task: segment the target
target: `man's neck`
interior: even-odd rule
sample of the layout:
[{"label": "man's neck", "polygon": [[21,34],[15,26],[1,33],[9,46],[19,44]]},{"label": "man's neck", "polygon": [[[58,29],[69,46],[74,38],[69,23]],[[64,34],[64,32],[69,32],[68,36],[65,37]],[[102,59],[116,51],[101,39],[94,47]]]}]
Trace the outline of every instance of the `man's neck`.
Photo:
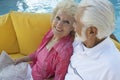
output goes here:
[{"label": "man's neck", "polygon": [[94,38],[96,39],[90,39],[83,42],[83,43],[87,48],[91,48],[95,46],[104,40],[106,38],[102,39]]}]

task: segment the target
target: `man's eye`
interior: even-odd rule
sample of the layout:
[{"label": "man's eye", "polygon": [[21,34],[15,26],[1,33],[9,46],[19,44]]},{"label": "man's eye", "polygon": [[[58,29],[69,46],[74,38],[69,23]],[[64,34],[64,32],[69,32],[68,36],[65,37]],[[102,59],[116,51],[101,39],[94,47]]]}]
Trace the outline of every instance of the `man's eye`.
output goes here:
[{"label": "man's eye", "polygon": [[58,16],[55,18],[58,20],[60,20],[60,17]]},{"label": "man's eye", "polygon": [[65,23],[70,24],[70,22],[66,20],[67,21],[62,21]]}]

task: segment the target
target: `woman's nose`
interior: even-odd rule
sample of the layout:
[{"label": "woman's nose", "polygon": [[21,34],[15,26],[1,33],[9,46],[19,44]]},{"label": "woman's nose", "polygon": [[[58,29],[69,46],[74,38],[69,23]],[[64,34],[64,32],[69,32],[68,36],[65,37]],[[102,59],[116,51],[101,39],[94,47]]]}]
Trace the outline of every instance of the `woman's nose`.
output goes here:
[{"label": "woman's nose", "polygon": [[62,27],[63,26],[63,22],[62,21],[58,21],[57,25],[58,27]]}]

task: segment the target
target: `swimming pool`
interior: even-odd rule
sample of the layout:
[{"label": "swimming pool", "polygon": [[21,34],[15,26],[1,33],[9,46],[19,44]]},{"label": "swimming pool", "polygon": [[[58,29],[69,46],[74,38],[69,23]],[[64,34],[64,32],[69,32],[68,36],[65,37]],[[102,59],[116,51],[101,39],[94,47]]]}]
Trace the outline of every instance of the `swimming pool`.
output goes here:
[{"label": "swimming pool", "polygon": [[[56,6],[57,2],[61,1],[59,0],[43,0],[45,1],[41,0],[8,0],[10,1],[6,0],[0,0],[0,15],[2,15],[9,12],[10,11],[14,11],[12,10],[23,12],[28,12],[43,13],[48,13],[52,12],[52,9]],[[117,38],[120,42],[120,31],[119,33],[120,29],[120,24],[119,26],[120,22],[120,0],[110,0],[113,4],[115,8],[116,22],[116,28],[114,32],[114,34]],[[78,3],[81,1],[79,0],[74,0]]]}]

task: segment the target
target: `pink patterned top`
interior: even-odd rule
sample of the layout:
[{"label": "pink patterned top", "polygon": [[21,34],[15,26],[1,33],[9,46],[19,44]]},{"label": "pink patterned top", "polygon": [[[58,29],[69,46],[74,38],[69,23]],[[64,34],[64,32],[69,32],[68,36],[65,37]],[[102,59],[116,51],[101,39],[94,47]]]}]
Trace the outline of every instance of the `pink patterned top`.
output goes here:
[{"label": "pink patterned top", "polygon": [[33,53],[29,55],[32,58],[33,62],[31,66],[32,68],[32,75],[34,80],[42,80],[52,77],[54,77],[54,80],[64,80],[65,75],[67,71],[68,65],[70,61],[70,58],[73,52],[72,41],[73,43],[73,41],[70,35],[67,36],[62,38],[63,39],[59,39],[61,40],[55,44],[50,51],[47,50],[46,45],[51,39],[53,36],[52,30],[50,30],[44,37],[39,48]]}]

